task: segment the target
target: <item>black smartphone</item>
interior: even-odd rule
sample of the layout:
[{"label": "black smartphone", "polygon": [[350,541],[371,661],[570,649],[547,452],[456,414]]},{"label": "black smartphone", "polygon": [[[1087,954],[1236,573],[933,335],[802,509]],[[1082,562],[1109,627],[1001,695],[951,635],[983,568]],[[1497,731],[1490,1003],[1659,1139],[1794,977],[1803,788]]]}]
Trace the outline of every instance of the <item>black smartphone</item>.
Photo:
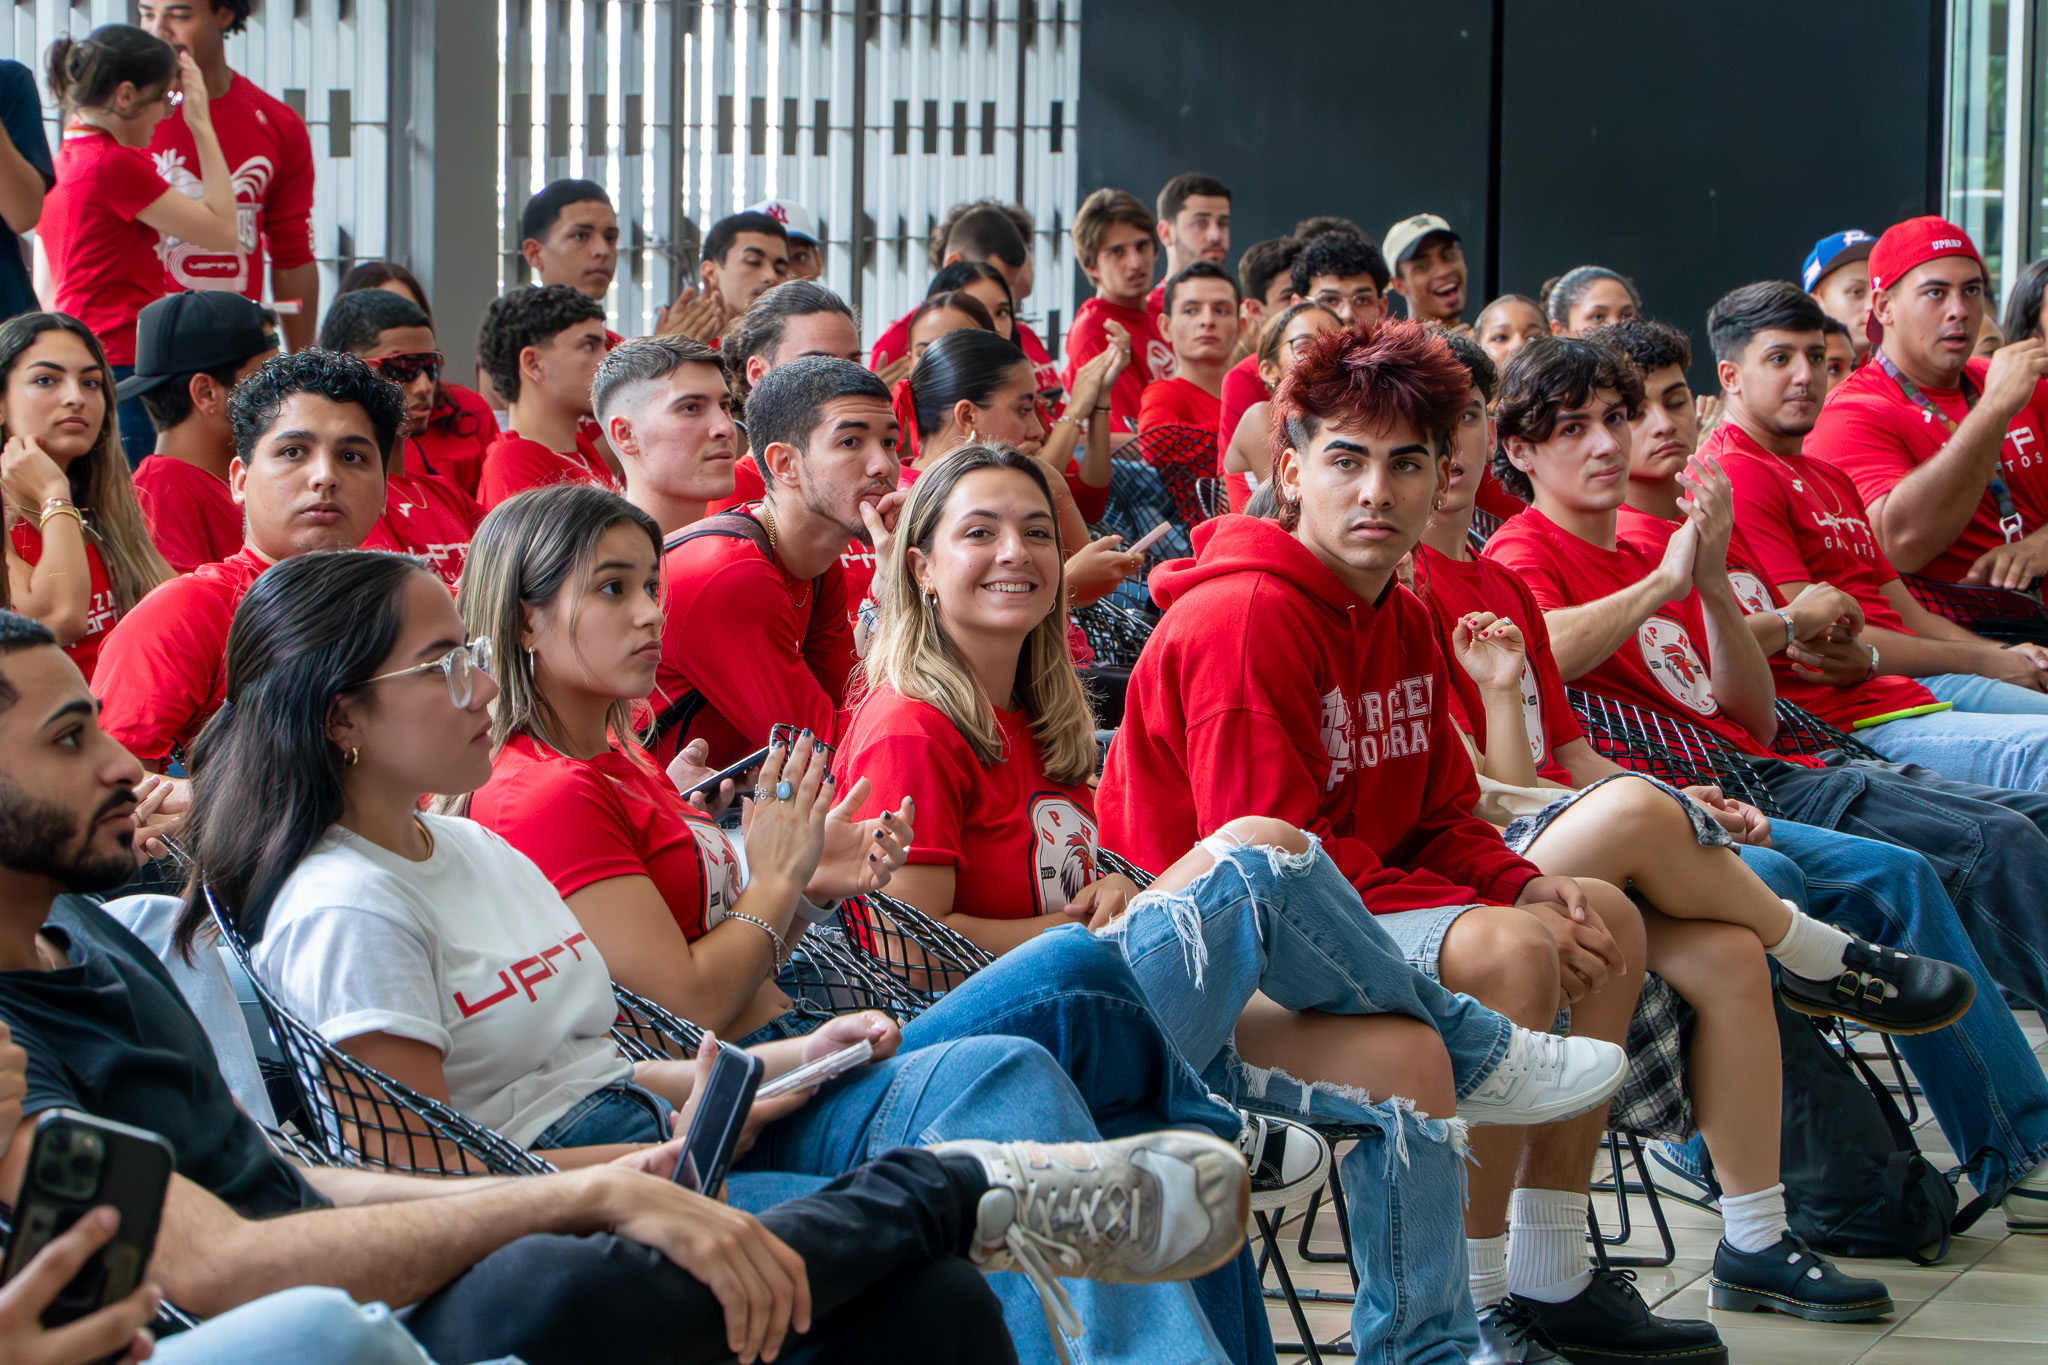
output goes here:
[{"label": "black smartphone", "polygon": [[765,1069],[761,1060],[737,1046],[721,1046],[694,1114],[672,1179],[679,1184],[714,1198],[725,1179]]},{"label": "black smartphone", "polygon": [[12,1281],[45,1246],[93,1208],[111,1204],[121,1220],[113,1239],[95,1253],[42,1313],[42,1325],[54,1329],[131,1295],[140,1284],[151,1257],[175,1159],[171,1144],[153,1132],[61,1108],[39,1114],[28,1161],[14,1212],[14,1230],[0,1266],[0,1282]]},{"label": "black smartphone", "polygon": [[729,779],[737,781],[743,774],[760,766],[770,753],[768,747],[764,746],[736,764],[720,771],[701,782],[683,791],[682,795],[686,798],[702,794],[708,799],[715,798],[722,783]]}]

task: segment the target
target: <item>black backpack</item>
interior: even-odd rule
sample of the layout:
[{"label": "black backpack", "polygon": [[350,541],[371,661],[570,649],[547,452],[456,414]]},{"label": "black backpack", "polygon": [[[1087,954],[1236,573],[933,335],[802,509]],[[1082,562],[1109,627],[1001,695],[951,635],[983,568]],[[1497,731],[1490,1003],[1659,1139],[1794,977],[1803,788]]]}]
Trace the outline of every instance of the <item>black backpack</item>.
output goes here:
[{"label": "black backpack", "polygon": [[[762,523],[742,511],[726,511],[700,520],[674,532],[663,540],[663,555],[691,540],[706,536],[742,539],[754,543],[774,564],[775,554]],[[646,744],[651,751],[671,730],[684,731],[707,703],[700,691],[693,687],[656,713]],[[816,602],[823,587],[823,575],[812,581],[812,602]]]},{"label": "black backpack", "polygon": [[1947,1256],[1952,1230],[1961,1230],[1956,1190],[1947,1178],[1921,1155],[1913,1134],[1889,1092],[1861,1058],[1830,1047],[1821,1022],[1796,1013],[1779,1001],[1776,1005],[1783,1063],[1781,1172],[1791,1230],[1824,1254],[1854,1258],[1901,1257],[1932,1265]]}]

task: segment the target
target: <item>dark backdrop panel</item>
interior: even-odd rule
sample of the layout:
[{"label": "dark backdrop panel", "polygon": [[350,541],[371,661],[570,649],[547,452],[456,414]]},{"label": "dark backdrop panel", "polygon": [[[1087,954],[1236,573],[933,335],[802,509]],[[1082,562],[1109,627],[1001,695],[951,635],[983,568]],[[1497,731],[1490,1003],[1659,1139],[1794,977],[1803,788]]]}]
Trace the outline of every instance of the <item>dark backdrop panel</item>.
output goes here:
[{"label": "dark backdrop panel", "polygon": [[1696,385],[1712,374],[1704,355],[1706,310],[1727,289],[1761,278],[1793,278],[1816,239],[1851,226],[1877,232],[1896,220],[1929,211],[1931,149],[1938,145],[1941,56],[1935,19],[1942,6],[1923,0],[1842,9],[1805,0],[1725,0],[1703,5],[1643,5],[1637,0],[1573,0],[1570,23],[1559,22],[1559,7],[1536,0],[1510,0],[1504,7],[1499,239],[1501,288],[1533,294],[1544,280],[1581,263],[1603,264],[1635,279],[1650,313],[1685,328],[1694,339]]},{"label": "dark backdrop panel", "polygon": [[1252,242],[1285,234],[1303,216],[1327,212],[1352,218],[1377,239],[1398,219],[1422,211],[1439,212],[1463,230],[1476,255],[1486,214],[1492,4],[1487,0],[1437,0],[1425,6],[1293,0],[1092,0],[1083,7],[1078,142],[1080,195],[1106,185],[1127,189],[1150,206],[1160,186],[1177,173],[1204,170],[1233,187],[1232,259]]}]

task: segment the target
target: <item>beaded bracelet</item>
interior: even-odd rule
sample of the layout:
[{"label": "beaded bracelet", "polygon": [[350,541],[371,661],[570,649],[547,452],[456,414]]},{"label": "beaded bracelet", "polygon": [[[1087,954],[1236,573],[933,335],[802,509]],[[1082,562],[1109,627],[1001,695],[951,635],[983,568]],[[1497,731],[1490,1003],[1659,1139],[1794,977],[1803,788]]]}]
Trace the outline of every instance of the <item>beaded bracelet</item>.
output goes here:
[{"label": "beaded bracelet", "polygon": [[778,975],[784,963],[786,951],[782,938],[768,922],[752,915],[728,909],[725,914],[726,919],[737,920],[754,925],[768,935],[772,946],[774,969]]}]

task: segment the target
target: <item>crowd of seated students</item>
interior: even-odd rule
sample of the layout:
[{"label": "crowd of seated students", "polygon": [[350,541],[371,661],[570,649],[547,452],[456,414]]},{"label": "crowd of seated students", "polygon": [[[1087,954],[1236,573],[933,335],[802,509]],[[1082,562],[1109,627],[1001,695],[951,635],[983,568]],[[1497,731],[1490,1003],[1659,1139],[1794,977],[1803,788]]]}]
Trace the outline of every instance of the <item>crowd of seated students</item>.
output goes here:
[{"label": "crowd of seated students", "polygon": [[[137,1331],[167,1302],[204,1322],[160,1344],[164,1359],[913,1360],[1266,1361],[1273,1354],[1245,1212],[1307,1198],[1341,1151],[1358,1354],[1399,1361],[1725,1363],[1713,1324],[1662,1317],[1585,1246],[1591,1168],[1637,1031],[1689,1010],[1679,1087],[1721,1186],[1710,1305],[1858,1322],[1893,1311],[1885,1284],[1841,1270],[1792,1231],[1779,1166],[1781,1076],[1772,1001],[1893,1033],[1971,1182],[2017,1232],[2048,1232],[2048,1089],[2006,1002],[2048,1007],[2048,648],[1992,640],[1923,606],[1911,580],[2026,593],[2048,567],[2043,267],[2023,275],[2000,333],[1968,236],[1934,218],[1823,239],[1793,281],[1734,288],[1707,317],[1718,395],[1694,394],[1692,346],[1619,271],[1586,264],[1465,318],[1469,280],[1457,230],[1421,212],[1374,238],[1328,216],[1230,258],[1231,190],[1206,174],[1086,197],[1069,236],[1092,287],[1055,360],[1026,321],[1036,229],[1014,205],[963,203],[932,229],[928,295],[867,352],[803,206],[771,200],[713,224],[695,277],[640,338],[607,325],[620,228],[603,184],[561,180],[532,197],[519,226],[527,275],[484,313],[476,390],[449,381],[425,289],[393,262],[353,269],[323,315],[298,243],[312,186],[287,124],[258,248],[235,234],[237,165],[281,105],[226,68],[221,45],[248,7],[145,4],[139,17],[52,49],[67,134],[53,160],[33,120],[4,119],[0,219],[36,234],[50,310],[17,288],[0,331],[7,567],[0,681],[0,1201],[19,1188],[38,1116],[60,1105],[163,1133],[178,1159],[145,1289],[66,1330],[41,1329],[40,1304],[113,1229],[88,1218],[0,1295],[0,1344],[68,1362],[148,1349]],[[276,1002],[345,1055],[551,1162],[555,1175],[496,1178],[451,1139],[439,1159],[472,1179],[301,1164],[237,1104],[222,1048],[175,984],[228,935]],[[1144,583],[1153,618],[1105,759],[1072,610],[1144,572],[1146,556],[1090,529],[1165,432],[1197,446],[1228,504]],[[847,900],[884,893],[989,961],[910,1020],[849,1008],[820,962]],[[844,1078],[754,1106],[727,1190],[704,1198],[666,1178],[717,1051],[747,1048],[776,1076],[856,1042],[873,1058]],[[1595,750],[1568,689],[1690,726],[1743,762],[1785,815],[1627,771]],[[704,1030],[696,1056],[635,1061],[611,1035],[621,988]],[[1778,754],[1780,701],[1853,733],[1884,760]],[[167,963],[123,927],[125,897],[172,881],[183,909]]]}]

